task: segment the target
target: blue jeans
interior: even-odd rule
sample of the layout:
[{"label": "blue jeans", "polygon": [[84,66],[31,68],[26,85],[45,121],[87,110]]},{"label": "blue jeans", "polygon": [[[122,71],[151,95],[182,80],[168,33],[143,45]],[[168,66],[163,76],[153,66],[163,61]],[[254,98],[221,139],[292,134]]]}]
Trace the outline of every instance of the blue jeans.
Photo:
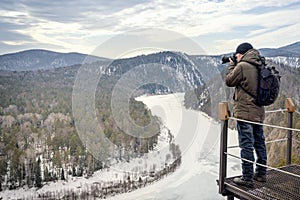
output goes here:
[{"label": "blue jeans", "polygon": [[[267,161],[267,155],[266,150],[265,139],[263,131],[263,126],[261,125],[256,125],[244,122],[238,121],[237,122],[238,135],[239,141],[239,145],[241,149],[241,157],[243,158],[254,162],[255,159],[253,150],[255,150],[257,158],[257,163],[261,164],[266,165]],[[246,161],[242,161],[242,170],[243,180],[245,180],[252,181],[253,179],[253,163],[251,163]],[[257,174],[262,175],[266,175],[266,168],[261,166],[257,165],[255,171]]]}]

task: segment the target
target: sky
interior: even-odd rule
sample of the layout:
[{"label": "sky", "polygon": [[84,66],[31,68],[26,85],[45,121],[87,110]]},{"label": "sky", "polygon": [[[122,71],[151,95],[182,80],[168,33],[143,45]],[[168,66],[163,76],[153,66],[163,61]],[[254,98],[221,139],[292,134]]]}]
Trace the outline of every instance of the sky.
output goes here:
[{"label": "sky", "polygon": [[[199,48],[188,48],[180,49],[181,43],[176,43],[178,50],[191,54],[200,54],[219,55],[225,53],[233,52],[240,43],[249,42],[256,48],[278,48],[299,41],[300,37],[300,0],[199,0],[174,0],[170,1],[156,0],[71,0],[54,0],[50,1],[30,0],[0,0],[0,55],[30,49],[46,49],[61,52],[75,52],[91,54],[98,47],[105,43],[112,43],[106,52],[113,50],[137,41],[124,39],[128,42],[120,42],[116,44],[116,38],[122,35],[144,29],[155,31],[161,29],[194,42]],[[166,42],[166,37],[159,37],[163,34],[159,31],[156,36],[161,41],[152,45],[147,42],[144,47],[161,49],[158,43]],[[147,41],[151,35],[143,33],[143,41]],[[108,53],[103,56],[115,56]]]}]

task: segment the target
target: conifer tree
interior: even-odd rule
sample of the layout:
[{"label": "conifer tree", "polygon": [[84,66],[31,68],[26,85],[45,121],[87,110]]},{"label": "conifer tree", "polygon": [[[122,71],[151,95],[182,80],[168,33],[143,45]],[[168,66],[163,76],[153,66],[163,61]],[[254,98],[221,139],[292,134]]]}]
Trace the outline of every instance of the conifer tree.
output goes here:
[{"label": "conifer tree", "polygon": [[64,169],[62,167],[61,174],[61,180],[65,180]]},{"label": "conifer tree", "polygon": [[40,165],[41,161],[40,158],[38,158],[36,171],[35,180],[35,185],[37,188],[41,188],[42,186],[41,170],[41,166]]}]

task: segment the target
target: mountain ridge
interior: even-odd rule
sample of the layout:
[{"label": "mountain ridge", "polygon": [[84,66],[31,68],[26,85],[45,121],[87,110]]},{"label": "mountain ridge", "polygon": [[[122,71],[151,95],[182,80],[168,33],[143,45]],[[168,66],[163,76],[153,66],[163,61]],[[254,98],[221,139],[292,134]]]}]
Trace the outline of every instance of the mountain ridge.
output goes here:
[{"label": "mountain ridge", "polygon": [[27,71],[44,70],[70,66],[78,64],[85,62],[89,63],[94,62],[101,60],[106,60],[106,58],[103,58],[75,52],[63,53],[42,49],[31,49],[13,53],[5,54],[0,56],[0,70],[15,71]]},{"label": "mountain ridge", "polygon": [[[15,71],[27,71],[42,70],[53,69],[61,67],[65,67],[83,63],[84,62],[90,63],[98,61],[110,60],[111,59],[96,56],[92,55],[84,54],[75,52],[63,53],[42,49],[28,49],[30,50],[19,51],[19,52],[0,55],[0,70]],[[286,62],[285,58],[292,61],[295,67],[300,67],[300,42],[296,42],[282,47],[276,48],[264,48],[258,49],[263,56],[268,57],[275,62],[279,63]],[[201,56],[218,57],[222,55],[203,55]],[[137,56],[138,57],[144,57],[141,55]],[[229,56],[233,53],[228,53]],[[188,55],[191,56],[198,56],[196,55]],[[123,59],[117,59],[120,60],[125,60]]]}]

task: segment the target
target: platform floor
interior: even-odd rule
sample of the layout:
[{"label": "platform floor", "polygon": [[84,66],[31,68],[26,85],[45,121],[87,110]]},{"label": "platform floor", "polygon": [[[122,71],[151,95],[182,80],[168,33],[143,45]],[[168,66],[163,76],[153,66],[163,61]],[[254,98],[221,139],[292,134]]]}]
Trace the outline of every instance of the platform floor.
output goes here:
[{"label": "platform floor", "polygon": [[[267,177],[267,182],[263,183],[254,180],[254,188],[249,189],[249,188],[235,184],[232,179],[236,177],[227,178],[225,181],[225,189],[230,192],[236,197],[242,199],[246,199],[269,200],[300,200],[300,178],[284,173],[279,172],[275,170],[268,170]],[[296,174],[300,176],[300,166],[296,165],[291,165],[280,168],[281,170]]]}]

